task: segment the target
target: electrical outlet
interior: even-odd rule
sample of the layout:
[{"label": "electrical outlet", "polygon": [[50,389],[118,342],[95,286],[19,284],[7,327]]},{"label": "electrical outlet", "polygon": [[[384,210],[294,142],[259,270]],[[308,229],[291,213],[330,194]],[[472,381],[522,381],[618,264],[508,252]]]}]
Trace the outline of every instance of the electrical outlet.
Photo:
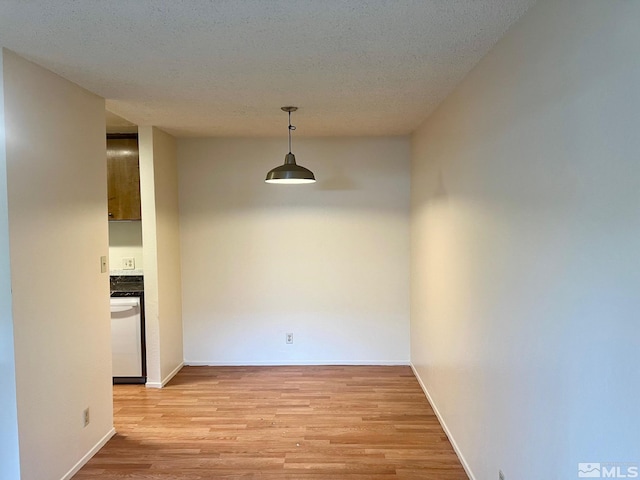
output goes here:
[{"label": "electrical outlet", "polygon": [[293,333],[287,333],[286,336],[286,344],[293,344]]},{"label": "electrical outlet", "polygon": [[505,478],[504,474],[500,469],[499,471],[499,480],[505,480]]},{"label": "electrical outlet", "polygon": [[90,410],[88,406],[83,412],[83,426],[86,427],[89,425],[90,421]]},{"label": "electrical outlet", "polygon": [[135,269],[135,261],[134,257],[123,257],[122,261],[123,269],[126,270],[131,270]]},{"label": "electrical outlet", "polygon": [[107,258],[106,256],[102,256],[100,257],[101,273],[106,273],[107,269]]}]

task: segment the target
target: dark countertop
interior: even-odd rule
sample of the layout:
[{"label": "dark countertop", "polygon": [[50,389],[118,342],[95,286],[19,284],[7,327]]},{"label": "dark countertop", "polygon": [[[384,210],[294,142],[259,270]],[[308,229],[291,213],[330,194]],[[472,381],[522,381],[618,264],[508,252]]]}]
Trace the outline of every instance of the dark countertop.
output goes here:
[{"label": "dark countertop", "polygon": [[110,297],[138,297],[143,298],[145,292],[141,291],[113,291],[113,289],[110,293]]},{"label": "dark countertop", "polygon": [[121,297],[126,296],[141,296],[144,291],[144,287],[143,276],[139,276],[110,276],[110,292],[111,296],[117,296]]}]

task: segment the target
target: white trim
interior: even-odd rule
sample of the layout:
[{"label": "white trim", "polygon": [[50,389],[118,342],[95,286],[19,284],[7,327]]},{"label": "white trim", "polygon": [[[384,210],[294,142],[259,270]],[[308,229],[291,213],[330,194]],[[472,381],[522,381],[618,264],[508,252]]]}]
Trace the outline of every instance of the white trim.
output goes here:
[{"label": "white trim", "polygon": [[104,436],[71,468],[60,480],[68,480],[72,478],[94,455],[116,434],[116,430],[113,426],[108,433]]},{"label": "white trim", "polygon": [[181,362],[178,366],[163,379],[162,382],[146,382],[145,387],[148,388],[162,388],[182,369],[185,364]]},{"label": "white trim", "polygon": [[109,271],[110,276],[143,276],[144,274],[143,270],[141,269],[126,270],[118,269],[113,269]]},{"label": "white trim", "polygon": [[185,361],[184,366],[324,366],[409,366],[411,362],[403,361],[301,361],[277,361],[271,362],[267,361],[263,362],[227,362],[205,361]]},{"label": "white trim", "polygon": [[411,368],[435,414],[441,426],[449,440],[466,473],[470,480],[476,480],[472,472],[470,467],[447,426],[443,418],[418,373],[413,363],[410,363]]}]

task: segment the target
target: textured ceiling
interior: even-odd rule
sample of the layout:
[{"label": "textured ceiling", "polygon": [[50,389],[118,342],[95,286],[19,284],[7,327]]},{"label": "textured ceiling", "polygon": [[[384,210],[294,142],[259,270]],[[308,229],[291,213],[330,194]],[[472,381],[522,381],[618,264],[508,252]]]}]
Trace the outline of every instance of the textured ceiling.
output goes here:
[{"label": "textured ceiling", "polygon": [[286,116],[279,107],[290,104],[301,108],[292,118],[300,135],[365,135],[406,134],[414,130],[504,33],[536,0],[102,0],[0,0],[0,44],[107,99],[107,109],[138,125],[156,125],[177,136],[249,136],[286,134]]}]

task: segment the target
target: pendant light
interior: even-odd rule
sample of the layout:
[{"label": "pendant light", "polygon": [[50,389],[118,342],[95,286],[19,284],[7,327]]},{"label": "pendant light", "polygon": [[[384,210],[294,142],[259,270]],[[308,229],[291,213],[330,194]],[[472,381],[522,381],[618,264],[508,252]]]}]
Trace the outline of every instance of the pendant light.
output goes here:
[{"label": "pendant light", "polygon": [[285,161],[283,165],[276,167],[268,172],[265,181],[266,183],[283,184],[298,184],[313,183],[316,181],[313,172],[306,168],[296,164],[295,156],[291,151],[291,132],[297,128],[291,125],[291,113],[296,111],[298,107],[290,106],[280,107],[283,111],[288,112],[289,118],[288,134],[289,142],[289,153],[285,155]]}]

